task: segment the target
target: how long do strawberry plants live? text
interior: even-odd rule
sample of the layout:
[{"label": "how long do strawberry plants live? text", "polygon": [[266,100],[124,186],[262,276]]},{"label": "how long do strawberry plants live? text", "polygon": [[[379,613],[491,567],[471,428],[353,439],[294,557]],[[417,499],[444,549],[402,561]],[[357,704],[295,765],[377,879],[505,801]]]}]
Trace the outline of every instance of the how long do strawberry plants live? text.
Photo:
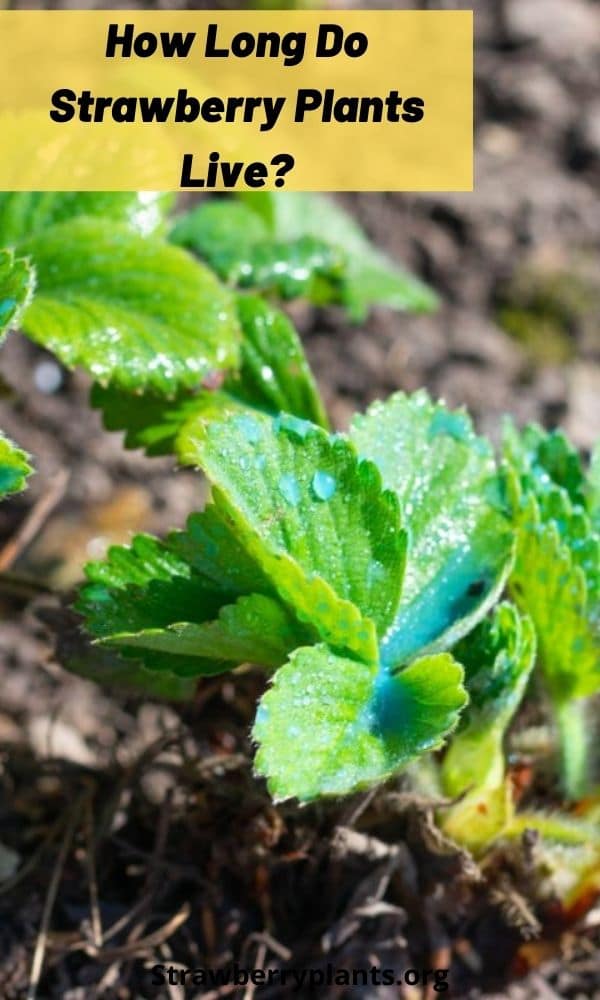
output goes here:
[{"label": "how long do strawberry plants live? text", "polygon": [[[162,97],[96,95],[90,90],[76,91],[62,87],[52,94],[50,116],[58,124],[75,119],[88,123],[105,121],[109,118],[117,122],[165,122],[190,123],[200,121],[210,124],[233,123],[256,123],[261,131],[271,131],[277,124],[288,99],[282,96],[206,96],[201,99],[181,87],[175,96]],[[424,115],[425,100],[417,96],[402,96],[396,88],[383,96],[346,96],[329,87],[322,92],[313,88],[299,88],[291,115],[294,122],[303,123],[308,115],[317,114],[322,122],[420,122]],[[237,32],[226,46],[219,42],[219,24],[209,23],[201,59],[280,59],[283,67],[297,66],[305,59],[307,45],[307,32]],[[159,52],[165,58],[186,60],[193,54],[198,33],[136,31],[134,23],[111,23],[108,28],[105,55],[107,59],[147,59]],[[366,53],[369,44],[367,34],[357,31],[346,33],[340,25],[326,23],[319,26],[314,45],[314,56],[318,59],[334,58],[342,54],[351,59],[358,59]]]}]

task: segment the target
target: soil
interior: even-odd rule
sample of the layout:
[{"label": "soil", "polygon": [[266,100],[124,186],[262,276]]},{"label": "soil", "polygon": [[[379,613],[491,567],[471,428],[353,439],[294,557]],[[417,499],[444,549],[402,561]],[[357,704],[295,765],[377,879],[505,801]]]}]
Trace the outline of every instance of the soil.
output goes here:
[{"label": "soil", "polygon": [[[0,508],[0,545],[17,542],[20,553],[12,568],[32,581],[27,592],[0,597],[0,994],[8,1000],[26,996],[36,950],[43,960],[37,998],[91,998],[288,997],[292,988],[151,987],[151,965],[221,968],[233,962],[264,969],[390,966],[397,971],[449,967],[449,996],[470,1000],[600,999],[600,909],[567,926],[537,898],[528,874],[530,844],[490,861],[484,872],[435,832],[428,804],[410,798],[401,779],[370,795],[301,809],[292,804],[275,807],[252,771],[248,729],[262,680],[252,672],[204,681],[191,705],[169,705],[112,692],[65,672],[53,648],[53,634],[72,625],[43,587],[69,589],[78,581],[82,563],[137,530],[166,531],[203,503],[204,489],[199,476],[122,448],[120,435],[106,433],[87,402],[88,380],[64,371],[50,357],[14,334],[1,351],[0,426],[35,456],[37,472],[29,491]],[[399,388],[427,387],[432,394],[469,407],[482,430],[497,438],[502,413],[564,426],[584,451],[600,436],[600,59],[600,4],[591,0],[493,0],[477,4],[476,189],[468,195],[361,195],[344,198],[377,244],[431,282],[445,300],[436,316],[414,318],[375,310],[363,327],[350,327],[339,311],[293,306],[296,320],[336,425],[344,428],[353,409]],[[355,987],[352,996],[417,998],[438,995],[430,987]],[[344,997],[344,988],[303,986],[296,996]],[[21,546],[18,534],[35,508],[32,538]]]}]

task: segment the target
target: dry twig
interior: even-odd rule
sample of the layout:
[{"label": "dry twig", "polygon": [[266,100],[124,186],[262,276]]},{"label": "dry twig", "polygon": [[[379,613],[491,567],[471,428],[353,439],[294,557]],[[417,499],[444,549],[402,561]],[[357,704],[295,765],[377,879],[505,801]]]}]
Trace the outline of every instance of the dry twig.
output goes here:
[{"label": "dry twig", "polygon": [[[85,797],[81,796],[74,805],[70,815],[65,834],[56,862],[45,900],[41,923],[34,951],[26,1000],[35,1000],[43,966],[48,940],[48,933],[55,901],[63,871],[78,823]],[[86,790],[85,796],[89,795]]]},{"label": "dry twig", "polygon": [[69,479],[69,472],[63,468],[58,471],[49,482],[47,492],[37,501],[13,536],[6,544],[0,552],[0,572],[4,572],[10,568],[21,554],[33,541],[54,509],[63,498]]}]

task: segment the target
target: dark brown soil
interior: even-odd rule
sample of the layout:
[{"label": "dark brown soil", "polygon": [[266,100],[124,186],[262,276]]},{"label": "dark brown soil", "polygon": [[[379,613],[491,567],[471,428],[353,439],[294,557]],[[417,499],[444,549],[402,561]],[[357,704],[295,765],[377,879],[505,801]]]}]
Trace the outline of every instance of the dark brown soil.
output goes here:
[{"label": "dark brown soil", "polygon": [[[600,999],[600,910],[566,930],[537,898],[529,877],[527,845],[479,870],[435,833],[426,804],[408,801],[399,781],[371,796],[308,808],[274,807],[252,771],[248,729],[261,679],[251,673],[203,682],[193,705],[169,706],[116,694],[64,672],[51,651],[56,599],[0,597],[0,883],[0,953],[0,997],[25,997],[36,943],[44,957],[38,999],[252,997],[253,990],[151,987],[149,967],[156,963],[219,968],[235,962],[264,969],[390,966],[397,971],[449,966],[449,997],[530,1000]],[[346,199],[376,242],[429,280],[445,299],[434,317],[414,318],[376,311],[363,328],[350,327],[337,311],[293,310],[336,424],[344,427],[351,412],[377,396],[422,385],[453,404],[467,403],[484,431],[497,435],[501,413],[563,425],[584,450],[600,435],[600,59],[600,4],[591,0],[491,0],[477,4],[477,186],[473,195],[360,195]],[[77,582],[84,561],[140,529],[160,532],[177,525],[204,500],[199,477],[123,449],[118,435],[105,433],[87,403],[87,379],[63,372],[42,352],[13,335],[0,354],[0,370],[7,385],[0,425],[34,455],[37,473],[28,492],[0,508],[0,545],[12,540],[34,505],[49,495],[57,502],[13,568],[38,583],[67,590]],[[430,998],[437,993],[387,987],[310,989],[305,984],[296,996]],[[291,990],[258,986],[256,996],[284,998]]]}]

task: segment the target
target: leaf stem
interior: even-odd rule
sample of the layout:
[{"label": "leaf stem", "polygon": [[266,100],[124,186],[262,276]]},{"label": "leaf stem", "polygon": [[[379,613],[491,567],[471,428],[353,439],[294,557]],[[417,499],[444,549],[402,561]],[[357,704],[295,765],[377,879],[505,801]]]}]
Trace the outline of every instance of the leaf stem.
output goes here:
[{"label": "leaf stem", "polygon": [[559,741],[561,774],[563,790],[568,799],[574,800],[583,797],[588,781],[588,737],[586,729],[586,701],[582,699],[556,702],[555,707]]}]

